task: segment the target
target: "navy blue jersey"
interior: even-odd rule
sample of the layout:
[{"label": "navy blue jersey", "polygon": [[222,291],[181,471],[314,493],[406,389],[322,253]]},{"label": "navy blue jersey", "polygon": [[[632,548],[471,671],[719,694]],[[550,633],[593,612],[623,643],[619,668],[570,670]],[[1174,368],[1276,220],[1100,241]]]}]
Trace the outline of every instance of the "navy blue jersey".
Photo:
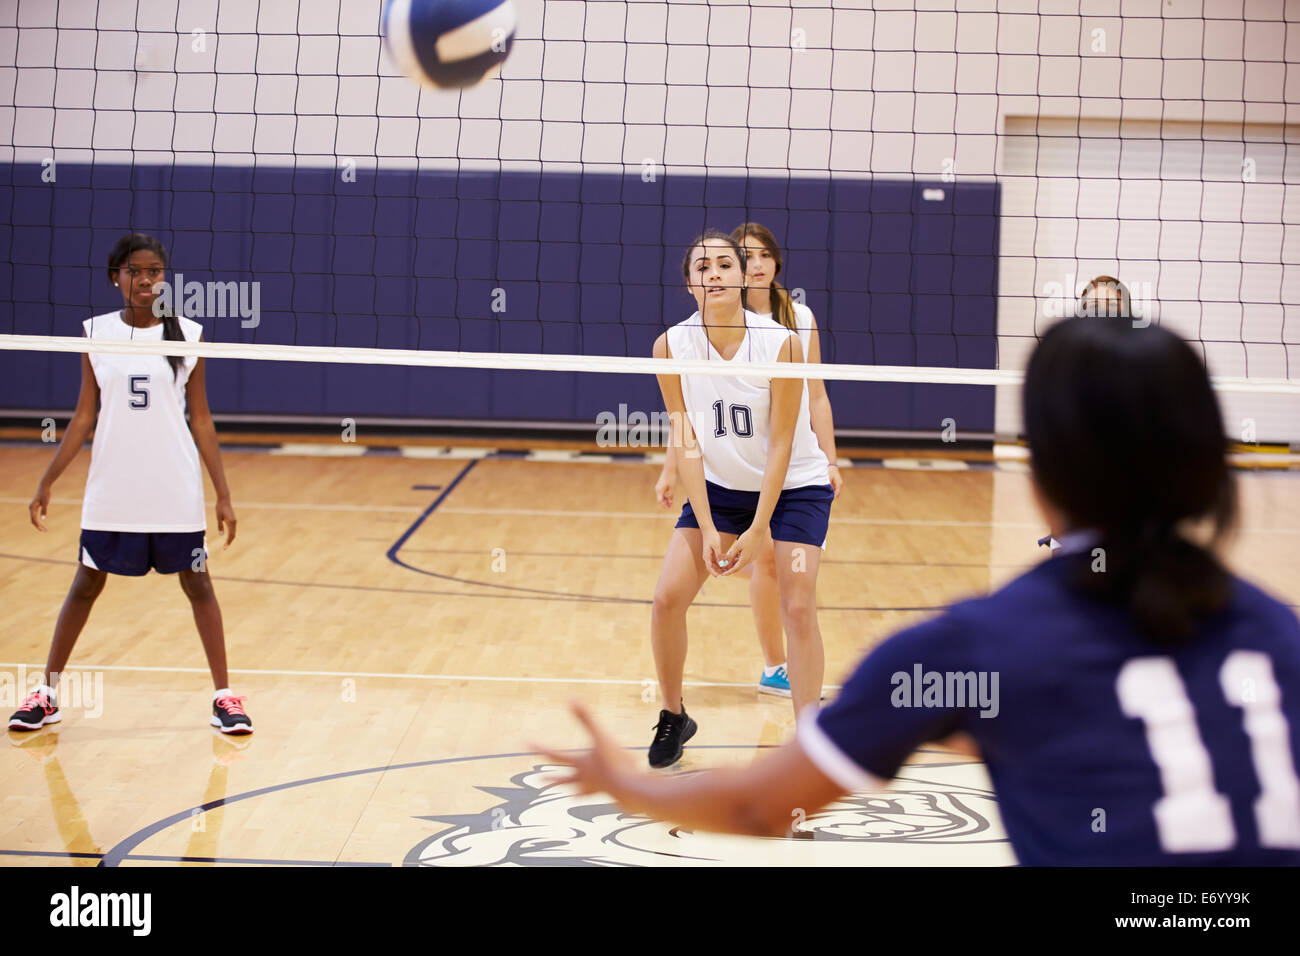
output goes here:
[{"label": "navy blue jersey", "polygon": [[991,775],[1007,834],[1022,865],[1300,865],[1300,623],[1289,608],[1245,581],[1235,578],[1229,606],[1203,621],[1194,639],[1179,649],[1165,650],[1142,637],[1123,608],[1072,592],[1067,580],[1076,558],[1048,560],[988,597],[959,603],[941,616],[890,637],[864,660],[834,703],[800,728],[800,741],[811,759],[830,777],[855,790],[890,779],[915,747],[962,730],[977,739]]}]

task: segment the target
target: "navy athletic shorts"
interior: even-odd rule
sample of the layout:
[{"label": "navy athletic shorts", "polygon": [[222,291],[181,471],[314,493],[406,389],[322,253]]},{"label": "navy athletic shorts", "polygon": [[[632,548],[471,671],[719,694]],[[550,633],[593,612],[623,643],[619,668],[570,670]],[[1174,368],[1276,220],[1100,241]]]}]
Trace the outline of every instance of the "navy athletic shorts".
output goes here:
[{"label": "navy athletic shorts", "polygon": [[205,532],[157,533],[103,531],[82,529],[80,538],[79,561],[85,566],[118,575],[143,576],[152,568],[160,573],[169,574],[195,569],[196,561],[200,569],[206,567]]},{"label": "navy athletic shorts", "polygon": [[[782,491],[772,515],[770,527],[773,540],[825,547],[831,504],[834,498],[833,488],[828,484],[797,487]],[[751,526],[760,496],[759,492],[732,490],[706,481],[709,509],[715,526],[720,533],[740,535]],[[676,524],[677,528],[699,528],[698,523],[688,500]]]}]

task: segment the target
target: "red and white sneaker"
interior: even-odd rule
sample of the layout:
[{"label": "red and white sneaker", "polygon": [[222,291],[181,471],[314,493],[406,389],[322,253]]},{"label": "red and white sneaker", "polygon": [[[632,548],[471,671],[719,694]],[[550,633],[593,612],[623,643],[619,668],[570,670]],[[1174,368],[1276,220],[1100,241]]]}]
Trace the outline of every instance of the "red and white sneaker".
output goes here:
[{"label": "red and white sneaker", "polygon": [[252,723],[243,706],[246,698],[241,696],[227,695],[215,700],[213,706],[213,715],[211,719],[211,726],[219,728],[223,734],[248,734],[253,732]]},{"label": "red and white sneaker", "polygon": [[61,715],[58,707],[44,692],[34,691],[25,698],[21,708],[10,717],[8,724],[8,730],[26,731],[36,730],[45,725],[61,721]]}]

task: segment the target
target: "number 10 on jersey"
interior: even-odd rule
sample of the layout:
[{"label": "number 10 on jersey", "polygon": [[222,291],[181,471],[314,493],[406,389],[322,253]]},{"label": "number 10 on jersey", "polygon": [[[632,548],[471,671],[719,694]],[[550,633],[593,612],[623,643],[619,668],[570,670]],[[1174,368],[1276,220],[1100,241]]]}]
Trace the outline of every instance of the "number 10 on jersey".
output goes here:
[{"label": "number 10 on jersey", "polygon": [[[735,435],[742,437],[751,437],[753,433],[752,412],[748,406],[740,404],[731,404],[729,408],[731,427]],[[720,399],[713,403],[712,407],[714,412],[715,422],[714,437],[724,437],[727,433],[724,417],[724,402]]]}]

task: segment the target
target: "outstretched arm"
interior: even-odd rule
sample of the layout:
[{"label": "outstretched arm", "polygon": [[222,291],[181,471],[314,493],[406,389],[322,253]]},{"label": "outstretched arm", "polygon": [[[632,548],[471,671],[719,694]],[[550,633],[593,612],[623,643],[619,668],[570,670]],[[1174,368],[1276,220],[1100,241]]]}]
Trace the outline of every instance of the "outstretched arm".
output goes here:
[{"label": "outstretched arm", "polygon": [[678,823],[691,829],[775,837],[787,833],[797,818],[810,816],[843,794],[846,789],[827,776],[809,759],[798,742],[789,743],[745,768],[717,769],[687,776],[644,773],[636,768],[629,753],[618,746],[581,705],[575,703],[572,710],[593,736],[593,749],[579,755],[541,750],[549,759],[573,769],[563,783],[576,785],[580,793],[604,792],[631,812]]}]

